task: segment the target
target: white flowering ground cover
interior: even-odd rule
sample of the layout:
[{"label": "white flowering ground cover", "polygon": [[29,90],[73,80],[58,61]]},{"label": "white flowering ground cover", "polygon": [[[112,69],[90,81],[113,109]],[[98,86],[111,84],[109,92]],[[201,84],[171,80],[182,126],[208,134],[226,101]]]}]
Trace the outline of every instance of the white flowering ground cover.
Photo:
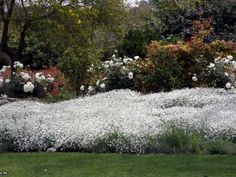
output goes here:
[{"label": "white flowering ground cover", "polygon": [[8,104],[0,107],[0,130],[6,136],[13,141],[15,151],[44,150],[50,147],[58,149],[73,149],[92,150],[96,144],[98,139],[112,132],[120,132],[124,136],[129,138],[130,149],[120,141],[113,143],[117,151],[126,151],[135,152],[142,151],[142,149],[148,141],[147,137],[160,134],[163,132],[168,122],[184,128],[193,128],[200,131],[205,131],[209,137],[213,137],[223,132],[229,132],[234,137],[236,124],[236,93],[233,91],[226,91],[222,89],[208,89],[198,88],[196,89],[189,89],[177,90],[167,93],[159,93],[144,95],[128,90],[113,91],[90,96],[52,104],[47,104],[29,101],[21,101]]}]

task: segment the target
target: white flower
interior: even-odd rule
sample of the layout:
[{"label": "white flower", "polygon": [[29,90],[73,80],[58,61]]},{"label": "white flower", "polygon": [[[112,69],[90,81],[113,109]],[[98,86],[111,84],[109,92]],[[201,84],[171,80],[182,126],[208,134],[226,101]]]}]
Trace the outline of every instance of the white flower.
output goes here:
[{"label": "white flower", "polygon": [[8,68],[9,70],[10,66],[3,66],[1,70],[0,69],[0,73],[3,73],[7,71]]},{"label": "white flower", "polygon": [[0,78],[0,88],[3,87],[3,82],[4,84],[3,78]]},{"label": "white flower", "polygon": [[96,86],[99,86],[100,85],[100,81],[99,79],[96,83]]},{"label": "white flower", "polygon": [[88,72],[92,72],[93,70],[93,68],[91,67],[86,71]]},{"label": "white flower", "polygon": [[236,61],[232,61],[231,64],[232,64],[235,69],[236,67]]},{"label": "white flower", "polygon": [[23,64],[18,61],[15,61],[13,67],[15,68],[20,67],[18,68],[23,68]]},{"label": "white flower", "polygon": [[80,88],[81,91],[84,91],[85,90],[85,86],[83,85],[81,85]]},{"label": "white flower", "polygon": [[135,56],[134,59],[137,60],[140,58],[139,56]]},{"label": "white flower", "polygon": [[122,66],[121,70],[122,74],[124,74],[128,71],[127,67],[123,66]]},{"label": "white flower", "polygon": [[228,55],[227,58],[227,59],[232,60],[233,58],[233,56],[232,55]]},{"label": "white flower", "polygon": [[41,73],[36,73],[35,76],[37,82],[41,82],[45,80],[45,76],[40,72]]},{"label": "white flower", "polygon": [[210,65],[209,63],[208,68],[215,68],[215,64],[210,62]]},{"label": "white flower", "polygon": [[6,68],[3,67],[0,71],[0,73],[2,73],[6,72]]},{"label": "white flower", "polygon": [[227,84],[225,85],[227,89],[230,89],[231,87],[231,83],[227,82],[229,83],[225,83]]},{"label": "white flower", "polygon": [[103,82],[100,86],[100,88],[104,89],[106,86]]},{"label": "white flower", "polygon": [[227,78],[228,76],[230,75],[226,72],[224,73]]},{"label": "white flower", "polygon": [[198,77],[197,79],[196,74],[194,74],[193,78],[192,76],[192,81],[197,82],[198,81]]},{"label": "white flower", "polygon": [[131,62],[133,62],[133,59],[131,58],[127,59]]},{"label": "white flower", "polygon": [[5,99],[9,97],[5,94],[1,94],[1,97]]},{"label": "white flower", "polygon": [[114,66],[114,62],[111,60],[109,63],[111,67]]},{"label": "white flower", "polygon": [[88,93],[91,93],[93,90],[93,86],[89,86],[88,89]]},{"label": "white flower", "polygon": [[119,62],[116,62],[115,65],[117,67],[124,65],[123,64]]},{"label": "white flower", "polygon": [[214,61],[217,62],[220,60],[220,57],[217,57],[217,59],[216,57]]},{"label": "white flower", "polygon": [[129,72],[128,75],[128,77],[131,81],[133,78],[133,72]]},{"label": "white flower", "polygon": [[28,73],[22,72],[20,72],[20,76],[21,76],[23,80],[27,81],[27,80],[31,79],[31,77]]},{"label": "white flower", "polygon": [[225,62],[224,60],[225,64],[229,64],[230,62],[230,60],[229,59],[225,59]]},{"label": "white flower", "polygon": [[34,85],[30,82],[26,82],[28,83],[24,85],[23,88],[24,92],[31,92],[32,93],[34,89]]},{"label": "white flower", "polygon": [[48,76],[46,80],[50,83],[53,83],[55,79],[54,78],[50,76],[49,78]]},{"label": "white flower", "polygon": [[6,78],[5,83],[9,84],[7,83],[10,83],[10,79],[7,79]]},{"label": "white flower", "polygon": [[129,60],[128,58],[124,58],[123,61],[126,65],[127,64]]}]

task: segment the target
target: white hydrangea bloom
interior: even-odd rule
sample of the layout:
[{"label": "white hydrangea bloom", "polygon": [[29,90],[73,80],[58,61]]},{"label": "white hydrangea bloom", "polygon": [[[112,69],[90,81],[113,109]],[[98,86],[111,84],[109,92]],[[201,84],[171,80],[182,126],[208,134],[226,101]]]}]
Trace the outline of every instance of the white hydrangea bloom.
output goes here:
[{"label": "white hydrangea bloom", "polygon": [[5,82],[5,83],[9,84],[7,83],[10,83],[11,80],[10,79],[6,79]]},{"label": "white hydrangea bloom", "polygon": [[84,91],[85,90],[85,86],[83,85],[81,85],[80,88],[81,91]]},{"label": "white hydrangea bloom", "polygon": [[99,86],[100,85],[100,81],[99,79],[96,83],[96,86]]},{"label": "white hydrangea bloom", "polygon": [[23,88],[24,92],[27,92],[25,93],[30,92],[32,93],[34,89],[34,85],[30,82],[26,82],[28,83],[24,85]]},{"label": "white hydrangea bloom", "polygon": [[224,59],[225,64],[229,64],[230,62],[230,60],[226,58],[225,61]]},{"label": "white hydrangea bloom", "polygon": [[36,73],[35,76],[37,82],[41,82],[45,80],[45,75],[44,77],[43,73],[39,72],[40,73]]},{"label": "white hydrangea bloom", "polygon": [[28,73],[22,72],[20,72],[20,75],[22,79],[26,81],[31,79],[31,77]]},{"label": "white hydrangea bloom", "polygon": [[49,83],[53,83],[55,80],[49,73],[47,76],[47,79],[46,79]]},{"label": "white hydrangea bloom", "polygon": [[210,65],[209,63],[208,68],[212,68],[210,69],[215,68],[215,64],[210,62]]},{"label": "white hydrangea bloom", "polygon": [[231,83],[227,82],[229,83],[225,83],[227,84],[225,85],[227,89],[230,89],[232,87]]},{"label": "white hydrangea bloom", "polygon": [[2,73],[6,72],[6,68],[3,67],[0,71],[0,73]]},{"label": "white hydrangea bloom", "polygon": [[231,63],[233,66],[235,70],[236,68],[236,61],[232,61]]},{"label": "white hydrangea bloom", "polygon": [[232,55],[228,55],[227,58],[227,59],[232,60],[233,58],[233,56]]},{"label": "white hydrangea bloom", "polygon": [[114,66],[114,61],[111,60],[109,63],[111,67]]},{"label": "white hydrangea bloom", "polygon": [[198,80],[197,76],[196,75],[195,73],[192,78],[192,81],[197,82]]},{"label": "white hydrangea bloom", "polygon": [[93,86],[89,86],[88,89],[88,93],[90,93],[94,90]]},{"label": "white hydrangea bloom", "polygon": [[1,97],[5,99],[9,97],[5,94],[1,94]]},{"label": "white hydrangea bloom", "polygon": [[134,59],[137,60],[140,58],[139,56],[135,56]]},{"label": "white hydrangea bloom", "polygon": [[17,67],[22,68],[25,66],[23,64],[18,61],[15,61],[13,67],[15,68],[19,68]]},{"label": "white hydrangea bloom", "polygon": [[106,86],[103,82],[100,86],[100,88],[104,89]]},{"label": "white hydrangea bloom", "polygon": [[124,58],[123,61],[123,63],[127,64],[129,61],[129,59],[128,58]]},{"label": "white hydrangea bloom", "polygon": [[134,77],[134,76],[133,72],[129,72],[128,75],[128,77],[131,81]]}]

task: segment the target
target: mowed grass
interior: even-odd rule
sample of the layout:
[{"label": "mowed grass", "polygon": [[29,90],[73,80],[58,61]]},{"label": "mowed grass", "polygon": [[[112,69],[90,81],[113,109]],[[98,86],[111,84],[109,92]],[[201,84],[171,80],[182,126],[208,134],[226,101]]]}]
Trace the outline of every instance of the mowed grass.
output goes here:
[{"label": "mowed grass", "polygon": [[190,155],[137,155],[103,154],[66,153],[0,153],[0,171],[7,171],[8,173],[7,177],[236,177],[236,156],[210,156],[202,155],[204,156]]}]

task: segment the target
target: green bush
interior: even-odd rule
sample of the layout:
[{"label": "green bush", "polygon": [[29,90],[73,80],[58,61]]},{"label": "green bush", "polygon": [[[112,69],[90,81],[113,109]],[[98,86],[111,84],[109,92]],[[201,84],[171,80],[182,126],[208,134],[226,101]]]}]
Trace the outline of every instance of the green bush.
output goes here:
[{"label": "green bush", "polygon": [[97,139],[95,143],[95,145],[92,151],[97,152],[130,152],[131,147],[129,138],[125,136],[120,132],[119,131],[116,131],[106,134],[102,137]]},{"label": "green bush", "polygon": [[211,140],[204,142],[203,146],[204,148],[205,153],[210,154],[236,154],[235,145],[236,144],[233,144],[231,140],[223,139],[217,139],[215,140]]},{"label": "green bush", "polygon": [[196,132],[179,128],[175,126],[172,126],[168,129],[160,136],[159,141],[159,150],[160,152],[169,153],[201,153],[202,149],[201,146],[202,140],[202,138],[200,134]]},{"label": "green bush", "polygon": [[123,56],[130,56],[128,57],[140,56],[141,58],[145,58],[147,54],[147,47],[146,47],[150,42],[150,41],[154,39],[155,37],[153,32],[149,30],[150,31],[145,30],[141,30],[135,29],[137,30],[129,30],[129,31],[126,35],[122,43],[118,48],[119,48],[119,53]]},{"label": "green bush", "polygon": [[89,68],[92,63],[96,62],[96,61],[99,57],[99,56],[95,49],[89,48],[91,49],[75,49],[69,48],[64,53],[60,60],[59,65],[58,65],[61,70],[64,74],[65,76],[68,80],[71,87],[72,91],[75,91],[76,96],[79,93],[80,87],[84,81],[86,77],[88,68]]},{"label": "green bush", "polygon": [[178,44],[171,44],[163,45],[159,42],[153,41],[148,48],[148,56],[152,61],[154,65],[154,72],[150,73],[151,77],[150,79],[153,91],[159,91],[163,90],[165,91],[169,91],[173,89],[178,89],[188,87],[192,87],[193,85],[192,76],[196,73],[200,73],[203,68],[211,61],[213,60],[214,56],[208,45],[200,42],[188,43],[179,42]]}]

